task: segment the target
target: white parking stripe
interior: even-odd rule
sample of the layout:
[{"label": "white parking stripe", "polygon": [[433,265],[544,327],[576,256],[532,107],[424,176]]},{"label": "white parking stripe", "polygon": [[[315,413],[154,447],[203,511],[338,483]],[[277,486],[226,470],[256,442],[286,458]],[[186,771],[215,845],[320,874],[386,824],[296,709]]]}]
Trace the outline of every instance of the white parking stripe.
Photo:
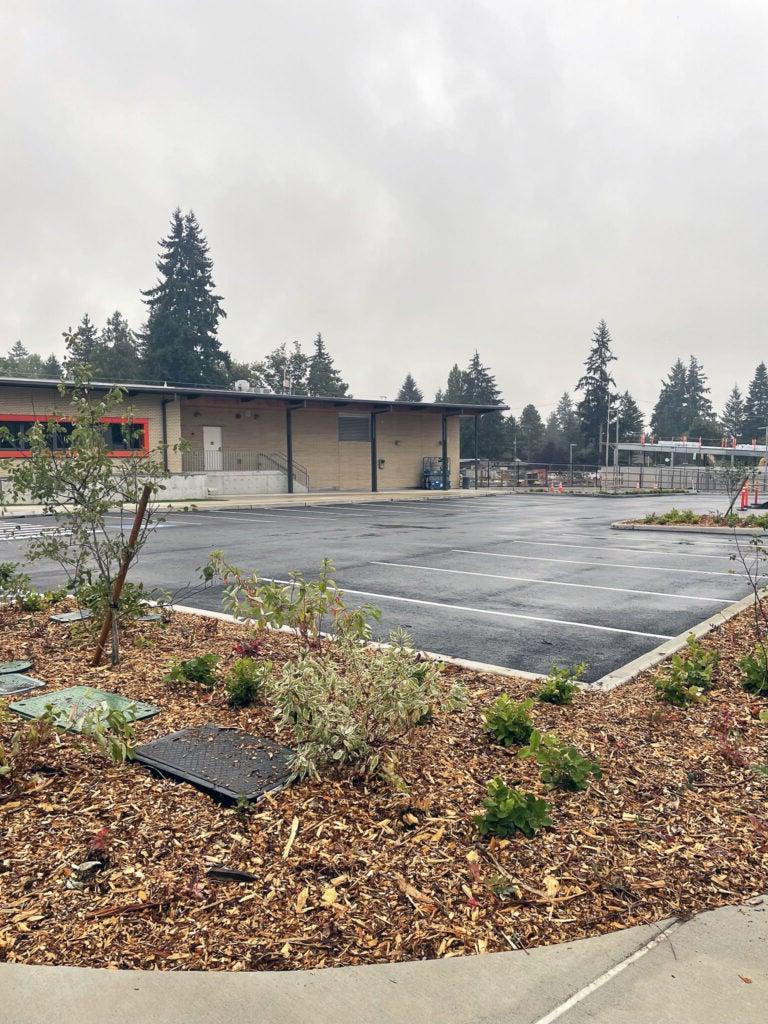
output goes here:
[{"label": "white parking stripe", "polygon": [[606,562],[607,561],[594,562],[579,560],[550,558],[542,556],[533,556],[509,554],[462,549],[452,549],[454,553],[462,553],[489,557],[550,562],[591,566],[620,568],[644,571],[657,571],[701,575],[727,576],[733,578],[741,578],[742,574],[711,570],[699,570],[665,567]]},{"label": "white parking stripe", "polygon": [[[519,538],[505,538],[506,542],[531,546],[578,548],[598,550],[608,553],[612,551],[625,551],[643,554],[652,549],[641,547],[630,547],[610,544],[600,545],[562,542],[540,542]],[[666,555],[694,558],[714,558],[724,560],[731,560],[731,554],[710,554],[701,552],[681,551],[670,549],[656,548],[651,552]]]},{"label": "white parking stripe", "polygon": [[[658,634],[581,622],[486,609],[404,597],[395,595],[355,590],[339,585],[343,593],[389,601],[440,608],[448,610],[498,617],[560,625],[589,630],[644,637],[663,640],[672,639],[671,635]],[[273,582],[290,586],[291,580],[273,579]]]},{"label": "white parking stripe", "polygon": [[529,578],[427,566],[408,563],[399,563],[379,561],[373,561],[369,564],[375,565],[407,568],[485,578],[514,581],[549,586],[573,587],[584,589],[607,591],[630,594],[711,603],[729,604],[739,599],[735,597],[724,598],[702,597],[676,593],[656,592],[625,588]]}]

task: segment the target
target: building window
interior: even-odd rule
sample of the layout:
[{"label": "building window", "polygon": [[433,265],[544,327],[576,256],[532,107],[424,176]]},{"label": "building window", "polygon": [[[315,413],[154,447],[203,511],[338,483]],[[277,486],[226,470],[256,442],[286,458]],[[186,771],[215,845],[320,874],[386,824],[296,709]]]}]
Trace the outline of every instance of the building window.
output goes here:
[{"label": "building window", "polygon": [[370,442],[370,417],[367,415],[339,415],[338,420],[338,440],[344,442]]},{"label": "building window", "polygon": [[[68,446],[68,439],[73,427],[71,422],[49,416],[0,415],[0,458],[27,457],[31,450],[29,431],[36,422],[46,423],[56,418],[57,430],[49,432],[48,442],[52,450],[65,450]],[[133,420],[126,418],[109,418],[104,420],[104,429],[110,455],[117,457],[137,452],[144,453],[148,452],[148,423],[147,419]]]}]

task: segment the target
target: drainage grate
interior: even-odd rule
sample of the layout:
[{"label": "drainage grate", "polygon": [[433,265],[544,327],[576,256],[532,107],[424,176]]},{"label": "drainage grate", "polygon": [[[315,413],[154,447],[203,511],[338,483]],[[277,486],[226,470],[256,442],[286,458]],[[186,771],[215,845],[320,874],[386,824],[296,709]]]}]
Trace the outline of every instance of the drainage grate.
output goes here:
[{"label": "drainage grate", "polygon": [[0,674],[14,673],[22,673],[33,666],[33,660],[19,660],[0,663]]},{"label": "drainage grate", "polygon": [[147,718],[159,713],[160,708],[138,701],[128,699],[120,695],[98,690],[84,686],[77,686],[29,698],[9,705],[10,709],[27,718],[40,718],[49,706],[56,712],[62,711],[73,724],[83,718],[92,708],[105,703],[111,708],[127,713],[130,709],[137,720]]},{"label": "drainage grate", "polygon": [[294,751],[265,738],[253,736],[238,729],[207,725],[182,730],[159,738],[135,749],[135,760],[163,774],[187,781],[212,793],[232,799],[258,800],[266,793],[284,788],[288,783],[290,775],[289,761]]},{"label": "drainage grate", "polygon": [[43,688],[46,684],[43,682],[23,674],[12,672],[7,672],[0,675],[0,696],[5,697],[23,693],[36,689]]},{"label": "drainage grate", "polygon": [[50,621],[61,623],[69,623],[88,619],[92,618],[92,613],[87,610],[80,610],[71,612],[55,614],[50,617]]}]

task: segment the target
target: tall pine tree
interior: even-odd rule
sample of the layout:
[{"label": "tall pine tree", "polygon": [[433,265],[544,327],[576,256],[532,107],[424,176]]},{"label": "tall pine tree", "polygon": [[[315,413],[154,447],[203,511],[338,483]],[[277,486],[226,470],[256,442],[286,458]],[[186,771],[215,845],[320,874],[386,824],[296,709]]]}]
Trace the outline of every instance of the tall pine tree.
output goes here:
[{"label": "tall pine tree", "polygon": [[208,245],[193,211],[184,216],[178,208],[172,214],[170,235],[160,242],[161,252],[156,266],[160,276],[156,285],[142,293],[148,309],[148,318],[142,337],[142,350],[145,376],[152,380],[216,386],[226,383],[229,356],[221,347],[218,337],[219,320],[226,316],[221,304],[221,296],[216,294]]},{"label": "tall pine tree", "polygon": [[333,360],[328,351],[320,333],[318,333],[314,342],[314,351],[310,357],[307,381],[307,391],[309,395],[342,397],[347,395],[348,387],[335,367]]},{"label": "tall pine tree", "polygon": [[619,420],[619,437],[621,441],[630,441],[637,442],[644,431],[644,417],[639,407],[629,392],[625,391],[619,398],[617,405],[617,413]]},{"label": "tall pine tree", "polygon": [[652,433],[659,438],[669,440],[683,435],[686,430],[686,422],[687,370],[681,359],[677,358],[668,375],[667,380],[663,381],[659,397],[653,411],[650,424]]},{"label": "tall pine tree", "polygon": [[528,404],[523,409],[517,423],[517,447],[518,457],[530,462],[541,461],[544,442],[545,428],[538,410],[533,404]]},{"label": "tall pine tree", "polygon": [[126,319],[117,309],[107,320],[100,336],[101,345],[99,375],[111,382],[128,382],[140,380],[142,371],[138,342]]},{"label": "tall pine tree", "polygon": [[[479,353],[475,351],[465,371],[457,373],[458,367],[454,367],[449,375],[445,401],[458,402],[474,405],[499,405],[504,403],[494,376],[488,367],[482,363]],[[480,417],[478,428],[478,450],[480,458],[503,459],[509,455],[508,432],[502,412],[489,412]],[[461,425],[461,456],[471,458],[474,454],[474,423],[466,418]],[[455,394],[460,389],[461,395]]]},{"label": "tall pine tree", "polygon": [[742,394],[737,384],[734,384],[724,407],[721,420],[724,433],[728,438],[734,438],[742,434],[745,416],[745,406]]},{"label": "tall pine tree", "polygon": [[418,387],[414,378],[409,371],[406,376],[397,396],[397,401],[414,402],[421,402],[423,399],[423,393]]},{"label": "tall pine tree", "polygon": [[604,320],[601,320],[592,337],[592,346],[585,363],[585,372],[577,384],[577,389],[583,396],[577,407],[581,430],[585,456],[591,461],[598,461],[600,454],[600,442],[610,415],[610,411],[616,402],[615,381],[610,370],[610,364],[617,359],[611,348],[612,342],[609,330]]},{"label": "tall pine tree", "polygon": [[695,356],[691,356],[686,373],[685,418],[685,435],[691,438],[699,437],[709,440],[713,440],[720,435],[720,431],[710,397],[710,390],[703,368]]},{"label": "tall pine tree", "polygon": [[67,376],[72,376],[76,368],[88,367],[93,378],[98,380],[102,375],[102,365],[103,346],[96,327],[87,312],[74,332],[63,332],[66,339],[66,355],[64,361],[64,369]]},{"label": "tall pine tree", "polygon": [[750,443],[754,439],[760,444],[765,443],[766,431],[768,424],[768,371],[765,363],[761,362],[757,367],[753,378],[750,384],[745,404],[745,413],[742,434],[742,443]]}]

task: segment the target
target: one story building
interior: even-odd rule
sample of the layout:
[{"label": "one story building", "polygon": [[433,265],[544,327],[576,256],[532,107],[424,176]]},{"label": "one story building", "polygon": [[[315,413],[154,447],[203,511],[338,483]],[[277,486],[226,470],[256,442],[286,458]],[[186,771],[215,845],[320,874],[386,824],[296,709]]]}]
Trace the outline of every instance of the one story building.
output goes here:
[{"label": "one story building", "polygon": [[[171,475],[164,496],[194,499],[211,495],[273,493],[304,491],[384,491],[423,487],[425,466],[431,467],[431,483],[444,488],[460,486],[459,419],[472,416],[476,429],[481,416],[507,407],[274,394],[255,390],[122,384],[125,399],[106,423],[115,458],[130,456],[132,451],[157,452]],[[53,380],[0,378],[0,424],[6,428],[0,441],[0,460],[24,458],[25,431],[33,422],[57,417],[66,422],[67,405]],[[92,390],[104,392],[117,385],[94,381]],[[130,437],[123,426],[131,421]]]}]

